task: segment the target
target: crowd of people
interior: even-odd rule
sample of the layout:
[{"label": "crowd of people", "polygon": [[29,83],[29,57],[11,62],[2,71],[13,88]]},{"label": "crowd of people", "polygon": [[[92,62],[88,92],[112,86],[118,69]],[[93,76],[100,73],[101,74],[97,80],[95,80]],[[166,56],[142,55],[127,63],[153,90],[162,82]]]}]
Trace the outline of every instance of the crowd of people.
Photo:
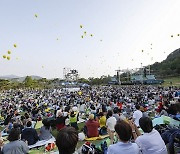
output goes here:
[{"label": "crowd of people", "polygon": [[[2,139],[0,140],[1,152],[5,154],[21,154],[28,153],[30,145],[33,145],[39,141],[52,139],[52,130],[56,129],[59,133],[56,137],[56,144],[60,154],[71,154],[75,152],[78,139],[78,132],[83,132],[87,138],[97,137],[100,135],[104,135],[108,134],[110,141],[110,146],[102,153],[115,154],[119,154],[123,153],[128,154],[136,153],[151,154],[167,154],[167,148],[165,144],[173,142],[167,140],[167,135],[161,135],[157,130],[153,128],[152,118],[164,115],[179,120],[180,108],[180,89],[176,87],[169,87],[167,88],[155,86],[140,86],[134,85],[132,86],[124,86],[120,87],[110,86],[97,86],[79,89],[78,91],[70,91],[64,88],[54,89],[34,90],[30,89],[8,90],[0,92],[0,115],[1,127],[5,127],[2,133],[7,133],[9,143],[4,143]],[[33,125],[38,121],[42,121],[43,125],[38,132]],[[176,138],[180,139],[180,135],[179,128],[174,128],[174,132],[176,133]],[[84,121],[85,124],[83,128],[79,128],[78,123]],[[170,146],[170,153],[174,152],[174,147]],[[142,132],[139,131],[141,128]]]}]

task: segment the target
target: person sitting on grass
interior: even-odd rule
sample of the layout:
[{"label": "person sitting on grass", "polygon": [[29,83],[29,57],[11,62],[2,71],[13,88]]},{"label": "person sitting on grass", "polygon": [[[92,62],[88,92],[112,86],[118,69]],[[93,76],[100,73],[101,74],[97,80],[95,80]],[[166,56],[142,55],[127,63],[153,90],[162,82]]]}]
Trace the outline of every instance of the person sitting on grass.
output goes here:
[{"label": "person sitting on grass", "polygon": [[52,138],[51,129],[50,122],[46,119],[45,119],[42,121],[43,125],[40,129],[40,133],[39,138],[41,140],[50,140],[48,139]]},{"label": "person sitting on grass", "polygon": [[77,113],[73,111],[70,113],[70,119],[69,117],[70,123],[70,125],[76,129],[77,131],[78,129],[78,123],[77,125],[78,117],[78,113]]},{"label": "person sitting on grass", "polygon": [[64,127],[66,128],[62,128],[59,132],[56,139],[56,144],[58,148],[59,152],[59,154],[72,154],[76,151],[75,150],[78,140],[78,133],[75,128],[71,127]]},{"label": "person sitting on grass", "polygon": [[103,112],[100,112],[99,114],[99,118],[100,128],[99,133],[100,135],[104,135],[107,134],[106,121],[106,117]]},{"label": "person sitting on grass", "polygon": [[39,138],[37,133],[35,129],[30,127],[32,126],[32,124],[31,120],[30,122],[29,120],[27,123],[27,128],[25,128],[22,132],[21,139],[28,142],[28,145],[32,145],[36,143],[37,142]]},{"label": "person sitting on grass", "polygon": [[143,154],[167,154],[167,149],[165,144],[161,136],[157,130],[153,129],[153,127],[152,120],[150,118],[146,117],[141,117],[139,121],[139,124],[141,128],[144,132],[144,133],[142,136],[138,129],[136,125],[135,124],[131,122],[130,124],[132,128],[133,136],[135,140],[135,141],[140,148]]},{"label": "person sitting on grass", "polygon": [[56,125],[56,129],[59,130],[60,130],[65,127],[65,122],[66,118],[63,116],[63,114],[59,109],[56,114],[57,114]]},{"label": "person sitting on grass", "polygon": [[99,122],[94,119],[94,114],[90,114],[89,116],[89,120],[87,121],[85,125],[87,129],[87,133],[86,134],[88,138],[94,137],[98,137],[99,136],[99,132],[98,129],[100,125]]},{"label": "person sitting on grass", "polygon": [[107,131],[110,138],[111,144],[113,144],[114,138],[115,129],[114,128],[117,121],[115,117],[113,117],[113,112],[110,110],[108,110],[107,117],[106,125],[107,127]]},{"label": "person sitting on grass", "polygon": [[132,134],[132,130],[130,125],[126,122],[122,120],[120,120],[116,123],[115,128],[115,130],[118,135],[119,139],[119,142],[115,144],[109,146],[107,154],[140,154],[140,151],[138,145],[135,143],[131,143],[130,141]]},{"label": "person sitting on grass", "polygon": [[20,129],[16,128],[12,128],[8,137],[8,139],[10,142],[4,145],[3,150],[2,148],[2,153],[5,154],[27,154],[29,150],[28,146],[27,145],[24,141],[19,140],[20,138]]}]

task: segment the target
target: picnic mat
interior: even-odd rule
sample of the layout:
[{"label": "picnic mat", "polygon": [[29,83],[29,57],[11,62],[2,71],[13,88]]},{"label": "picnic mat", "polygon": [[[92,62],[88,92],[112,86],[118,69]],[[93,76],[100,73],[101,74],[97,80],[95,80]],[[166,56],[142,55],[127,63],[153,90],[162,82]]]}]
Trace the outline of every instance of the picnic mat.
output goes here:
[{"label": "picnic mat", "polygon": [[49,143],[51,143],[55,142],[55,138],[53,136],[51,139],[47,140],[43,140],[36,142],[37,143],[29,146],[28,145],[29,149],[30,149],[43,146]]},{"label": "picnic mat", "polygon": [[153,124],[153,128],[155,125],[166,124],[168,124],[172,126],[176,126],[179,127],[180,126],[180,122],[171,118],[171,117],[166,116],[163,116],[156,118],[152,120]]},{"label": "picnic mat", "polygon": [[103,136],[99,135],[101,136],[97,137],[85,138],[85,141],[90,141],[101,140],[106,138],[110,136],[108,135],[101,135]]}]

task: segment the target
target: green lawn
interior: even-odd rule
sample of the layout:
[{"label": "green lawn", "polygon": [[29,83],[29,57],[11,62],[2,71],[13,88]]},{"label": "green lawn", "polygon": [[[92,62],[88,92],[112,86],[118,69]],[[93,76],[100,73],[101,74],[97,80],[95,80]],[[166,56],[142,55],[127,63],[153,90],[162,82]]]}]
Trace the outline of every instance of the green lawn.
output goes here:
[{"label": "green lawn", "polygon": [[[171,86],[176,86],[180,87],[180,76],[178,77],[165,78],[164,80],[165,82],[161,85],[166,87]],[[171,83],[172,81],[172,85]]]}]

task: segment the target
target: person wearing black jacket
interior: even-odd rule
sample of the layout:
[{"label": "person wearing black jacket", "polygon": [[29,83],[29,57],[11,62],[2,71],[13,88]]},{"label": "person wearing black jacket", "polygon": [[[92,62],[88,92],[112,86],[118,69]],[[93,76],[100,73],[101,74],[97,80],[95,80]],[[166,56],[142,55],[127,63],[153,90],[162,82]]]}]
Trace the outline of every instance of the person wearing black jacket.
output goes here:
[{"label": "person wearing black jacket", "polygon": [[28,143],[28,145],[32,145],[36,143],[39,139],[38,135],[35,129],[30,127],[32,126],[32,125],[31,121],[28,121],[27,124],[27,128],[25,128],[22,132],[21,139],[27,141]]}]

